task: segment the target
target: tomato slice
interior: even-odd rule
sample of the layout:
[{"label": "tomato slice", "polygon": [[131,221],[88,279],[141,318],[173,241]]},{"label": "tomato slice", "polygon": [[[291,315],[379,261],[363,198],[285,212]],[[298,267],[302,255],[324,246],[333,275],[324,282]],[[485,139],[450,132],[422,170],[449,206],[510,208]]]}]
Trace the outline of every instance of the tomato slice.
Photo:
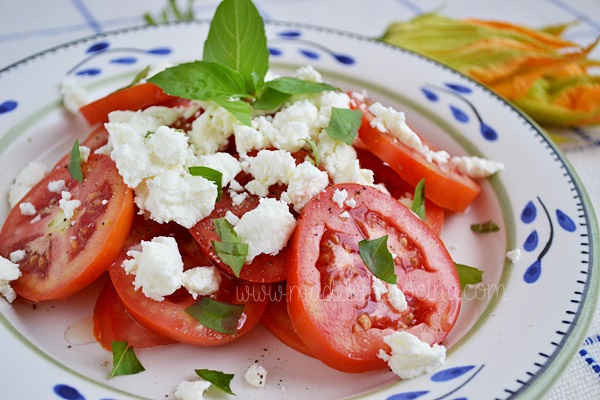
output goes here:
[{"label": "tomato slice", "polygon": [[117,292],[129,314],[145,327],[173,340],[185,343],[203,346],[216,346],[234,341],[248,332],[259,322],[269,299],[269,288],[265,286],[245,283],[222,274],[221,288],[214,296],[217,300],[244,305],[245,320],[235,335],[223,334],[203,326],[184,310],[197,301],[184,289],[180,289],[160,302],[148,298],[139,290],[134,290],[134,275],[127,275],[122,267],[122,262],[128,258],[127,251],[139,244],[142,240],[149,240],[157,236],[173,236],[176,240],[186,268],[210,265],[197,243],[185,228],[173,223],[167,224],[159,224],[138,216],[134,221],[130,234],[119,255],[109,269],[110,277]]},{"label": "tomato slice", "polygon": [[[72,178],[67,168],[68,156],[59,162],[50,173],[27,193],[19,204],[29,202],[35,207],[36,215],[23,215],[18,204],[11,210],[0,232],[0,255],[7,258],[12,251],[25,250],[25,256],[19,263],[22,276],[12,284],[15,291],[23,297],[32,301],[53,300],[65,298],[91,283],[103,273],[117,255],[129,232],[134,214],[133,191],[124,184],[113,161],[109,157],[101,155],[90,155],[88,162],[82,165],[83,181],[79,182]],[[61,194],[49,191],[48,183],[58,180],[66,181],[63,190],[69,192],[74,200],[79,200],[82,204],[75,209],[72,219],[68,221],[59,205]]]},{"label": "tomato slice", "polygon": [[[293,327],[310,352],[331,367],[350,373],[387,367],[377,355],[380,349],[389,350],[382,338],[398,330],[406,330],[430,344],[442,342],[456,321],[460,309],[461,293],[455,266],[448,252],[439,238],[409,209],[388,195],[374,188],[353,184],[332,185],[312,199],[305,207],[291,242],[291,255],[287,286],[288,311]],[[395,255],[394,264],[398,287],[406,297],[408,308],[401,312],[395,309],[385,295],[378,302],[372,288],[373,275],[359,255],[359,240],[380,238],[388,234],[387,248]],[[345,189],[356,202],[354,209],[344,205],[343,210],[332,198],[337,189]],[[344,210],[349,214],[339,217]]]},{"label": "tomato slice", "polygon": [[94,327],[93,331],[94,335],[103,348],[108,350],[112,350],[112,341],[127,341],[128,345],[134,348],[144,348],[175,343],[173,340],[160,335],[144,327],[131,317],[125,308],[111,282],[108,278],[100,293],[95,305],[93,317]]},{"label": "tomato slice", "polygon": [[168,103],[178,98],[164,93],[160,87],[148,82],[144,82],[114,92],[102,98],[85,105],[81,107],[79,111],[90,125],[94,125],[107,122],[109,113],[116,110],[130,110],[135,111],[146,108],[153,105],[159,105],[163,103]]},{"label": "tomato slice", "polygon": [[[374,172],[375,184],[383,183],[392,197],[398,199],[408,196],[414,197],[415,188],[410,185],[399,176],[395,171],[385,164],[376,156],[367,150],[358,148],[356,150],[360,163],[361,167],[366,168]],[[426,198],[425,201],[425,221],[439,237],[444,226],[445,216],[444,209]],[[427,195],[427,186],[424,191]]]},{"label": "tomato slice", "polygon": [[[478,184],[471,178],[459,172],[450,164],[438,164],[427,161],[424,155],[398,141],[395,137],[388,133],[382,132],[369,123],[375,118],[368,110],[366,103],[360,103],[358,99],[354,96],[355,107],[362,111],[363,117],[354,145],[368,150],[390,166],[399,176],[414,188],[421,179],[425,178],[426,197],[441,207],[452,211],[463,212],[472,202],[481,190]],[[433,151],[434,147],[425,142]]]},{"label": "tomato slice", "polygon": [[267,306],[265,311],[262,317],[262,321],[272,334],[283,343],[292,348],[308,356],[314,357],[295,331],[290,319],[287,308],[287,303],[285,293],[285,285],[277,285],[275,289],[272,293],[271,300]]}]

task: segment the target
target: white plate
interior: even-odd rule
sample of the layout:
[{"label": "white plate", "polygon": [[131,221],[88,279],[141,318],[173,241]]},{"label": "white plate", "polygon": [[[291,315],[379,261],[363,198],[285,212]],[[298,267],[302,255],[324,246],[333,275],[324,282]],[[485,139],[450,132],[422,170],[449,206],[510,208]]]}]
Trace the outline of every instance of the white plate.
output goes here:
[{"label": "white plate", "polygon": [[[369,96],[406,112],[409,124],[430,141],[454,154],[473,154],[504,162],[506,171],[482,184],[483,192],[465,215],[448,215],[443,237],[455,261],[484,269],[484,284],[467,290],[458,323],[445,342],[449,352],[446,364],[436,373],[401,383],[389,370],[357,374],[340,373],[281,344],[262,326],[232,345],[208,349],[177,345],[136,351],[147,371],[136,375],[107,379],[113,355],[87,340],[90,336],[85,323],[91,315],[98,284],[66,301],[41,303],[34,307],[17,299],[12,306],[0,302],[3,394],[15,398],[74,399],[170,398],[179,381],[195,378],[194,368],[210,368],[236,374],[231,386],[238,398],[334,399],[361,395],[378,399],[505,398],[543,393],[564,369],[582,342],[597,299],[599,280],[596,275],[598,232],[593,210],[577,176],[563,156],[538,128],[504,101],[472,81],[429,60],[391,46],[348,33],[307,26],[273,23],[267,24],[272,68],[287,73],[310,63],[329,80],[346,89],[368,89]],[[206,21],[190,23],[128,29],[76,41],[33,56],[0,72],[0,192],[5,194],[16,173],[34,158],[51,164],[68,151],[75,138],[84,138],[88,130],[84,122],[60,108],[59,86],[67,76],[72,76],[96,98],[129,82],[136,73],[150,63],[187,61],[200,58],[208,26]],[[268,381],[265,389],[251,388],[243,379],[244,370],[257,359],[268,370]],[[468,225],[492,219],[502,230],[489,234],[473,234]],[[504,257],[508,250],[522,249],[522,256],[514,265]],[[5,219],[9,208],[4,200],[0,206],[0,221]],[[207,395],[216,398],[227,397],[211,389]]]}]

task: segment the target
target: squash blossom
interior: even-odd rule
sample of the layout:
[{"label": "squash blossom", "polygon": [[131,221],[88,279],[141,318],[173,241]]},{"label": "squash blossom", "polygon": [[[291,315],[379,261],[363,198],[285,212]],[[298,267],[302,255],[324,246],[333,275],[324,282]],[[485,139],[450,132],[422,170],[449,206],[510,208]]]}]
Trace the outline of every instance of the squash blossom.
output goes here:
[{"label": "squash blossom", "polygon": [[588,55],[599,40],[586,47],[560,38],[568,24],[537,30],[504,22],[488,21],[473,19],[460,20],[444,17],[434,13],[427,13],[406,22],[392,23],[381,38],[385,42],[405,48],[436,60],[473,78],[513,103],[537,122],[546,126],[580,126],[600,123],[600,76],[590,75],[590,68],[600,65],[599,61],[589,59]]}]

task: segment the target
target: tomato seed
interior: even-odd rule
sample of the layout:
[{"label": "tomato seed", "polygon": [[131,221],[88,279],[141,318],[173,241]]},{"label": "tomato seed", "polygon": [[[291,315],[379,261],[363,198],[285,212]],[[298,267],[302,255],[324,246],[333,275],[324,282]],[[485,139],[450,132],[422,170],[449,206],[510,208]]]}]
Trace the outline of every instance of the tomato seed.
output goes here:
[{"label": "tomato seed", "polygon": [[358,316],[357,321],[358,325],[363,329],[365,330],[370,329],[372,325],[372,321],[369,315],[365,313],[363,313]]}]

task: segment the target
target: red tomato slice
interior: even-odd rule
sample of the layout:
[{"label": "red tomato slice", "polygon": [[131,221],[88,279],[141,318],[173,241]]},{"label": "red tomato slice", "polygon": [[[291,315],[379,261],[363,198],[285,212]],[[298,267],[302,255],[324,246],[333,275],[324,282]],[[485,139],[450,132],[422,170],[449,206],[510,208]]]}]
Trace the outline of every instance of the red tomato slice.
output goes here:
[{"label": "red tomato slice", "polygon": [[285,285],[278,285],[272,293],[272,297],[262,317],[262,321],[272,334],[282,342],[288,346],[306,355],[314,357],[300,338],[293,327],[288,313],[285,292]]},{"label": "red tomato slice", "polygon": [[177,98],[163,92],[161,88],[149,82],[145,82],[116,91],[102,98],[83,106],[79,110],[89,124],[94,125],[108,121],[108,114],[113,111],[118,110],[130,110],[135,111],[146,108],[153,105],[157,105],[173,101]]},{"label": "red tomato slice", "polygon": [[94,324],[93,334],[104,349],[112,350],[111,341],[126,341],[132,348],[142,348],[170,344],[175,342],[171,339],[161,336],[154,332],[144,327],[132,318],[123,305],[111,281],[108,279],[100,293],[95,305],[93,318]]},{"label": "red tomato slice", "polygon": [[[133,191],[124,184],[113,161],[109,157],[101,155],[90,155],[88,162],[82,165],[83,179],[81,183],[73,179],[67,169],[68,156],[59,162],[48,175],[28,192],[20,203],[28,202],[35,206],[37,216],[23,215],[18,204],[11,210],[0,232],[0,255],[7,258],[12,251],[25,250],[25,257],[19,263],[22,276],[12,284],[15,291],[23,297],[32,301],[52,300],[65,298],[91,283],[103,273],[118,253],[129,232],[134,214]],[[72,199],[81,201],[81,205],[76,208],[72,220],[66,221],[64,211],[58,206],[61,194],[48,191],[49,181],[65,180],[64,190],[72,194]]]},{"label": "red tomato slice", "polygon": [[[375,183],[383,183],[392,197],[399,199],[406,196],[413,197],[415,189],[400,177],[396,172],[386,165],[376,156],[367,150],[359,148],[356,148],[361,167],[366,168],[374,172]],[[439,237],[443,227],[445,218],[444,209],[434,203],[426,197],[425,202],[425,221],[432,229]],[[427,195],[427,187],[425,187],[425,192]]]},{"label": "red tomato slice", "polygon": [[223,334],[203,326],[184,310],[196,302],[185,289],[181,289],[159,302],[146,297],[140,290],[134,290],[134,275],[127,275],[122,267],[122,262],[128,258],[126,252],[144,240],[149,240],[157,236],[172,236],[176,239],[186,268],[210,265],[196,242],[186,229],[176,224],[158,224],[152,221],[144,221],[142,217],[136,217],[130,235],[117,258],[109,269],[111,280],[125,307],[132,317],[146,327],[161,335],[180,342],[203,346],[216,346],[234,341],[248,332],[259,322],[269,299],[269,287],[245,283],[222,274],[221,288],[216,294],[216,300],[237,304],[244,304],[245,321],[235,335]]},{"label": "red tomato slice", "polygon": [[[385,162],[404,180],[414,187],[425,177],[426,197],[441,207],[454,211],[461,212],[465,211],[481,190],[479,186],[475,181],[459,172],[449,164],[440,165],[427,161],[422,154],[398,141],[391,134],[382,132],[371,126],[371,122],[375,117],[368,111],[366,103],[359,103],[358,98],[353,98],[357,108],[363,112],[363,120],[354,144],[358,147],[365,148]],[[433,150],[432,145],[427,145]]]},{"label": "red tomato slice", "polygon": [[[374,188],[352,184],[332,185],[311,200],[303,211],[291,243],[291,255],[287,286],[288,311],[293,327],[310,352],[331,367],[350,373],[387,367],[377,355],[380,348],[390,352],[383,338],[395,331],[406,330],[430,344],[442,342],[456,321],[460,309],[461,293],[455,266],[448,252],[439,238],[409,209],[388,195]],[[380,238],[388,234],[388,248],[396,257],[394,261],[398,287],[403,291],[409,306],[402,313],[393,308],[385,295],[378,302],[372,292],[372,274],[359,255],[359,240]],[[343,211],[332,198],[336,189],[347,189],[348,197],[355,199],[357,204],[353,209],[345,205]],[[349,218],[340,218],[342,211],[349,212]]]}]

